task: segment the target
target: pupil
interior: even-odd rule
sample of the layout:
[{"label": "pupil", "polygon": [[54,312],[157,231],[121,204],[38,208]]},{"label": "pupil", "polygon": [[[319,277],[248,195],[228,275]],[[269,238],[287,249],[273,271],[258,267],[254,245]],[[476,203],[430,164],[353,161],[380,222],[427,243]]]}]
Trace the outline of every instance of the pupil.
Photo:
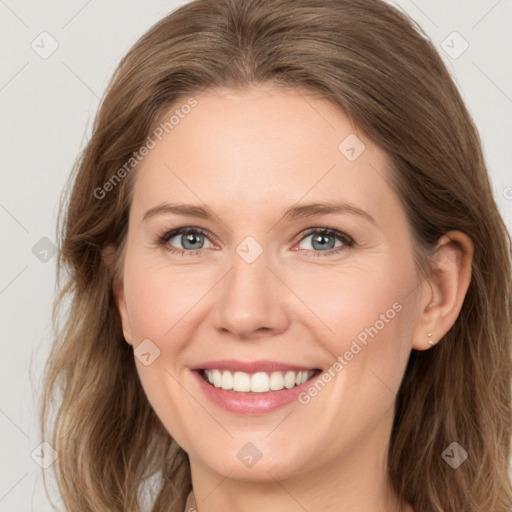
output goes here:
[{"label": "pupil", "polygon": [[[328,235],[317,235],[317,236],[313,238],[313,247],[315,243],[321,244],[320,245],[320,247],[325,247],[326,245],[330,245],[328,243],[328,239],[332,239],[332,237]],[[314,247],[315,249],[317,248],[315,247]],[[331,248],[333,247],[328,247]]]},{"label": "pupil", "polygon": [[197,248],[193,246],[199,239],[197,235],[192,233],[191,233],[184,235],[185,236],[181,239],[184,240],[183,246],[190,249],[194,249]]}]

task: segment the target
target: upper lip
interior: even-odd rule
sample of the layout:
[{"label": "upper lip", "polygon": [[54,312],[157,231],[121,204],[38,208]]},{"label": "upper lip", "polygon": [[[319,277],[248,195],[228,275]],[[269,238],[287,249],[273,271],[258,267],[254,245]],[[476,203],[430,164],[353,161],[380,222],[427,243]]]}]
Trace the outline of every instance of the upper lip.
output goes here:
[{"label": "upper lip", "polygon": [[192,370],[209,370],[213,369],[226,370],[233,372],[239,371],[249,373],[280,371],[305,371],[317,369],[316,367],[299,365],[267,360],[249,361],[225,360],[218,360],[214,361],[208,361],[191,367]]}]

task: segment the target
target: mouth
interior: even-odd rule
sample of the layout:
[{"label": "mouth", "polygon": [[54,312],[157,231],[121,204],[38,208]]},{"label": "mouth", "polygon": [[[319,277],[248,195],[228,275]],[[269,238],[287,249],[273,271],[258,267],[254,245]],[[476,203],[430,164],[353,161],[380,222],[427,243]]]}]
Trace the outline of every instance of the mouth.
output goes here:
[{"label": "mouth", "polygon": [[298,396],[308,388],[323,370],[317,368],[266,360],[249,361],[217,360],[202,363],[190,368],[192,374],[199,388],[205,397],[218,407],[236,415],[263,415],[271,413],[281,408],[298,402]]},{"label": "mouth", "polygon": [[263,415],[271,413],[281,408],[298,402],[298,396],[308,388],[323,370],[318,368],[286,364],[270,361],[245,361],[219,360],[201,364],[190,369],[203,395],[215,405],[226,411],[239,415]]},{"label": "mouth", "polygon": [[197,370],[204,381],[211,386],[215,388],[238,393],[261,393],[278,392],[286,389],[288,390],[303,385],[318,375],[321,371],[321,369],[273,371],[260,371],[251,373],[242,371],[233,371],[217,368]]}]

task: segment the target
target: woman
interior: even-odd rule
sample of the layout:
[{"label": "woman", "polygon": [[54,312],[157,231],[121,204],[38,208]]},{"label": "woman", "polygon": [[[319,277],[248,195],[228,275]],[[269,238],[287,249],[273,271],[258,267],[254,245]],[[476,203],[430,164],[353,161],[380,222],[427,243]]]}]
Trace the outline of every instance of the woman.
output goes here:
[{"label": "woman", "polygon": [[[69,273],[56,306],[69,296],[72,302],[54,342],[43,396],[42,435],[57,449],[56,476],[67,510],[141,510],[144,506],[153,511],[303,510],[390,511],[509,511],[512,495],[506,469],[510,452],[510,239],[492,196],[478,134],[456,88],[433,46],[401,12],[378,0],[197,0],[177,9],[143,36],[120,63],[95,121],[92,137],[79,160],[63,218],[60,264]],[[48,429],[52,399],[60,392],[54,426]]]}]

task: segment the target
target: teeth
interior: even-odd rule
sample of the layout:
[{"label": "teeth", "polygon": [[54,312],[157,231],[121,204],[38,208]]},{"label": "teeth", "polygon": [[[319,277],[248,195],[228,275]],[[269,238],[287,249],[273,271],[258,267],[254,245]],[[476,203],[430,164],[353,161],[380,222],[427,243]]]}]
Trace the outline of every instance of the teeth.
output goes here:
[{"label": "teeth", "polygon": [[[221,387],[222,379],[222,373],[218,370],[215,370],[208,372],[211,376],[213,381],[213,385],[218,388]],[[209,377],[208,377],[209,379],[211,378]]]},{"label": "teeth", "polygon": [[224,371],[222,375],[221,384],[221,388],[226,390],[233,389],[234,378],[232,373],[228,371]]},{"label": "teeth", "polygon": [[270,389],[274,391],[283,389],[284,385],[284,378],[282,373],[276,371],[271,374],[270,379],[269,385]]},{"label": "teeth", "polygon": [[[251,385],[250,390],[253,392],[268,392],[270,389],[270,378],[266,373],[262,372],[254,373],[250,379]],[[239,389],[233,388],[236,391],[240,391]]]},{"label": "teeth", "polygon": [[289,371],[285,374],[284,380],[284,384],[287,389],[290,389],[295,386],[295,381],[296,379],[295,372]]},{"label": "teeth", "polygon": [[290,389],[305,382],[311,378],[315,372],[313,370],[296,372],[292,371],[280,372],[282,371],[275,371],[270,374],[263,372],[259,372],[252,374],[238,371],[233,373],[225,370],[212,369],[204,372],[207,379],[214,387],[241,392],[249,392],[258,393],[281,390],[285,388]]},{"label": "teeth", "polygon": [[243,372],[235,372],[233,380],[233,389],[241,391],[247,392],[251,390],[251,377],[247,374]]},{"label": "teeth", "polygon": [[305,382],[310,379],[314,372],[311,372],[311,375],[309,371],[304,371],[302,372],[301,373],[301,380],[300,382],[301,384]]}]

